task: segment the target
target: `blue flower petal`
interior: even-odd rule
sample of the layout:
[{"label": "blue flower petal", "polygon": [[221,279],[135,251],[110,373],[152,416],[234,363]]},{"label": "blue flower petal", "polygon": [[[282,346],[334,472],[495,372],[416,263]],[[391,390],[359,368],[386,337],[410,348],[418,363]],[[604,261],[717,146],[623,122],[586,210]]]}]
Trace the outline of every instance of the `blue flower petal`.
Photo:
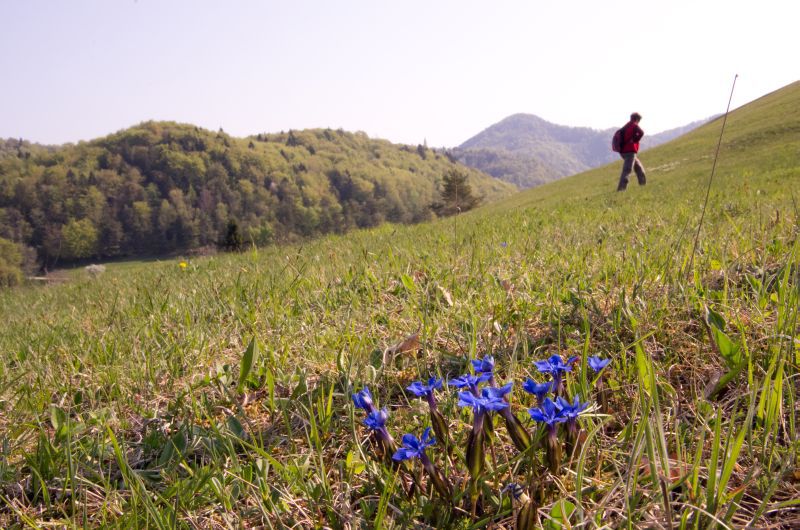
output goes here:
[{"label": "blue flower petal", "polygon": [[364,389],[359,392],[354,393],[352,397],[354,404],[357,408],[368,410],[373,408],[374,404],[373,400],[372,395],[368,387],[364,387]]},{"label": "blue flower petal", "polygon": [[459,388],[472,388],[477,387],[479,383],[485,382],[492,378],[492,373],[481,373],[478,377],[471,374],[465,374],[449,381],[449,385]]},{"label": "blue flower petal", "polygon": [[388,409],[384,408],[380,410],[375,410],[369,413],[367,417],[364,421],[364,425],[373,430],[378,430],[384,427],[389,415],[387,410]]},{"label": "blue flower petal", "polygon": [[539,408],[534,407],[528,410],[529,414],[533,420],[540,422],[545,422],[545,417],[542,410]]},{"label": "blue flower petal", "polygon": [[430,377],[428,381],[428,387],[432,389],[432,390],[436,389],[440,389],[442,388],[442,384],[443,382],[441,378],[431,377]]},{"label": "blue flower petal", "polygon": [[403,445],[409,448],[413,449],[417,449],[419,445],[417,438],[411,433],[403,434],[402,441]]},{"label": "blue flower petal", "polygon": [[597,356],[592,356],[587,359],[588,364],[593,371],[597,373],[604,369],[611,361],[611,359],[603,359]]},{"label": "blue flower petal", "polygon": [[536,396],[540,401],[543,400],[546,395],[553,390],[553,383],[552,381],[540,384],[528,378],[523,384],[523,389],[527,392]]},{"label": "blue flower petal", "polygon": [[476,359],[471,361],[471,362],[476,373],[493,373],[495,365],[495,361],[492,355],[487,355],[482,359]]},{"label": "blue flower petal", "polygon": [[560,406],[555,403],[549,398],[545,398],[542,404],[539,408],[535,408],[529,409],[529,414],[533,420],[545,423],[552,428],[557,423],[566,421],[567,419],[562,413]]},{"label": "blue flower petal", "polygon": [[479,398],[477,398],[470,392],[461,392],[458,394],[459,400],[457,405],[461,407],[476,407],[475,400]]},{"label": "blue flower petal", "polygon": [[542,361],[535,361],[534,364],[539,372],[551,374],[554,377],[560,377],[565,372],[572,372],[572,362],[578,358],[576,357],[572,357],[568,359],[567,363],[564,363],[563,359],[557,354],[553,354],[548,360]]},{"label": "blue flower petal", "polygon": [[482,392],[484,397],[489,397],[502,398],[511,392],[513,385],[513,381],[503,386],[495,388],[493,387],[484,388]]},{"label": "blue flower petal", "polygon": [[556,405],[560,410],[560,414],[564,417],[564,421],[573,421],[577,419],[581,412],[585,410],[589,404],[589,402],[581,403],[578,395],[576,395],[572,403],[561,397],[558,398]]},{"label": "blue flower petal", "polygon": [[421,382],[415,381],[408,386],[406,389],[418,397],[424,397],[428,395],[430,391],[429,387]]},{"label": "blue flower petal", "polygon": [[392,458],[396,461],[408,460],[408,459],[421,457],[426,447],[435,444],[435,439],[430,436],[431,428],[429,427],[424,431],[421,439],[417,439],[413,434],[409,433],[405,434],[402,439],[403,446],[396,451]]},{"label": "blue flower petal", "polygon": [[551,363],[546,360],[544,361],[535,361],[534,364],[537,370],[542,373],[551,373],[553,370]]},{"label": "blue flower petal", "polygon": [[485,399],[485,403],[481,404],[485,410],[499,411],[508,408],[509,404],[501,398],[496,398],[492,397],[492,398]]},{"label": "blue flower petal", "polygon": [[435,444],[436,442],[435,438],[431,436],[431,427],[426,427],[420,440],[422,448],[427,447]]},{"label": "blue flower petal", "polygon": [[476,412],[485,411],[496,411],[504,409],[508,407],[508,403],[501,397],[494,397],[488,392],[484,391],[483,395],[480,397],[475,396],[469,392],[463,392],[459,393],[459,398],[458,405],[464,407],[472,407]]},{"label": "blue flower petal", "polygon": [[410,459],[415,457],[417,455],[410,454],[406,448],[400,447],[402,448],[397,449],[392,458],[393,460],[398,461],[402,461]]}]

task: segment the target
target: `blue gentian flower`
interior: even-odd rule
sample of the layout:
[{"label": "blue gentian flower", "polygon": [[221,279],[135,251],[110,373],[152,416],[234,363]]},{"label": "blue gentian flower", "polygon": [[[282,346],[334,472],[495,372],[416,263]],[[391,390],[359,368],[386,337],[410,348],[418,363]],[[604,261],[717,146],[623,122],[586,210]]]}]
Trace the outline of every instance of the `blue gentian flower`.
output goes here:
[{"label": "blue gentian flower", "polygon": [[391,435],[388,431],[385,425],[388,418],[388,411],[386,408],[379,410],[376,409],[370,392],[368,388],[364,386],[364,389],[352,395],[353,402],[357,408],[363,409],[367,412],[367,416],[364,421],[364,425],[369,428],[373,435],[382,445],[387,456],[393,452],[395,448],[395,443]]},{"label": "blue gentian flower", "polygon": [[[505,420],[508,432],[517,448],[521,451],[526,451],[530,445],[530,436],[509,406],[498,411]],[[513,385],[513,381],[501,387],[487,387],[482,390],[482,397],[499,398],[508,403],[507,395],[511,392]]]},{"label": "blue gentian flower", "polygon": [[476,373],[493,373],[495,365],[494,359],[492,355],[487,355],[482,359],[475,359],[471,361],[473,367]]},{"label": "blue gentian flower", "polygon": [[598,400],[601,411],[607,414],[611,413],[609,405],[609,389],[605,386],[603,375],[601,372],[611,361],[611,359],[602,359],[597,356],[592,356],[587,359],[588,364],[593,371],[598,375],[596,382],[598,393]]},{"label": "blue gentian flower", "polygon": [[611,359],[602,359],[597,356],[592,356],[587,359],[588,364],[592,370],[596,373],[598,373],[606,367],[611,361]]},{"label": "blue gentian flower", "polygon": [[392,457],[394,461],[399,462],[411,459],[418,458],[429,476],[435,488],[443,498],[447,499],[451,497],[452,493],[452,488],[448,480],[441,475],[428,457],[425,451],[426,448],[436,443],[436,439],[430,436],[431,428],[427,427],[424,431],[422,436],[419,440],[412,434],[405,434],[402,439],[403,446],[396,451]]},{"label": "blue gentian flower", "polygon": [[375,408],[373,400],[372,395],[368,387],[364,387],[364,389],[360,391],[353,394],[352,397],[355,407],[363,409],[369,413],[375,410]]},{"label": "blue gentian flower", "polygon": [[389,415],[387,408],[382,408],[384,409],[371,411],[364,421],[364,425],[370,429],[374,431],[379,431],[384,428]]},{"label": "blue gentian flower", "polygon": [[421,458],[425,453],[425,448],[436,443],[436,439],[430,436],[431,427],[427,427],[424,431],[422,437],[418,440],[414,435],[409,433],[404,435],[402,439],[403,446],[397,450],[393,456],[394,461],[401,461],[416,458]]},{"label": "blue gentian flower", "polygon": [[537,361],[534,363],[538,371],[542,373],[547,373],[552,375],[561,374],[565,372],[572,372],[572,364],[577,358],[576,356],[570,357],[565,364],[560,355],[554,354],[549,359],[542,361]]},{"label": "blue gentian flower", "polygon": [[528,378],[523,384],[523,390],[536,396],[540,406],[547,394],[553,390],[554,386],[552,381],[540,384]]},{"label": "blue gentian flower", "polygon": [[542,373],[548,373],[553,377],[554,385],[553,391],[557,396],[561,394],[562,388],[562,379],[564,372],[572,372],[572,364],[577,358],[576,356],[570,357],[565,364],[560,355],[554,354],[549,359],[542,361],[537,361],[534,363],[537,369]]},{"label": "blue gentian flower", "polygon": [[481,396],[476,396],[470,392],[460,392],[459,397],[458,406],[465,407],[472,407],[476,413],[480,413],[488,411],[498,411],[506,408],[510,405],[501,397],[497,397],[488,389],[484,389]]},{"label": "blue gentian flower", "polygon": [[567,432],[567,450],[571,453],[578,443],[579,439],[579,431],[577,419],[582,411],[585,410],[589,403],[581,403],[578,395],[576,395],[572,404],[563,398],[559,397],[557,401],[557,405],[561,410],[561,414],[565,421]]},{"label": "blue gentian flower", "polygon": [[544,399],[541,407],[529,409],[529,413],[532,419],[536,421],[545,423],[551,430],[555,428],[556,424],[566,421],[559,406],[548,397]]},{"label": "blue gentian flower", "polygon": [[471,361],[474,370],[477,375],[482,375],[489,374],[488,382],[491,386],[495,386],[494,370],[495,366],[495,362],[492,355],[487,355],[480,359],[475,359]]},{"label": "blue gentian flower", "polygon": [[489,411],[499,411],[508,409],[509,405],[505,399],[495,394],[498,390],[484,388],[480,396],[475,392],[459,392],[458,406],[473,408],[473,422],[472,429],[467,442],[466,458],[467,466],[474,483],[482,473],[485,459],[484,442],[484,420]]},{"label": "blue gentian flower", "polygon": [[427,384],[417,381],[408,386],[407,390],[419,397],[426,399],[429,405],[431,422],[435,432],[439,439],[449,451],[450,447],[448,432],[447,422],[439,410],[434,393],[434,390],[442,388],[442,380],[435,377],[430,377]]},{"label": "blue gentian flower", "polygon": [[557,424],[565,421],[566,419],[562,414],[560,407],[547,396],[539,408],[533,408],[529,409],[529,413],[532,419],[536,421],[545,423],[547,427],[546,448],[546,458],[550,471],[554,474],[558,472],[561,461],[561,446],[557,437]]},{"label": "blue gentian flower", "polygon": [[442,389],[442,379],[438,379],[434,377],[430,377],[427,384],[420,381],[416,381],[410,384],[406,389],[418,397],[429,397],[435,389]]},{"label": "blue gentian flower", "polygon": [[581,403],[578,395],[574,395],[574,400],[572,404],[562,397],[557,398],[557,406],[560,410],[565,422],[576,420],[582,411],[586,409],[590,402]]},{"label": "blue gentian flower", "polygon": [[453,379],[448,382],[449,385],[459,388],[468,388],[473,394],[478,395],[478,384],[488,381],[492,377],[492,373],[482,373],[476,376],[471,374],[467,374]]}]

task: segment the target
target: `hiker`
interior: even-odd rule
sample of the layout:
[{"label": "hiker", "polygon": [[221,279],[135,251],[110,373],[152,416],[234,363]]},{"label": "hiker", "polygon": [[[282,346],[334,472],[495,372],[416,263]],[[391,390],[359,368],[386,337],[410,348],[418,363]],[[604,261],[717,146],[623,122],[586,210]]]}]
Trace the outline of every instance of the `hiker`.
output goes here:
[{"label": "hiker", "polygon": [[624,162],[618,186],[617,191],[624,191],[628,183],[628,176],[632,170],[636,173],[639,185],[646,185],[646,175],[643,167],[637,156],[639,146],[639,142],[644,135],[644,133],[638,124],[641,120],[641,115],[635,111],[630,117],[630,121],[623,127],[622,144],[620,150],[620,155]]}]

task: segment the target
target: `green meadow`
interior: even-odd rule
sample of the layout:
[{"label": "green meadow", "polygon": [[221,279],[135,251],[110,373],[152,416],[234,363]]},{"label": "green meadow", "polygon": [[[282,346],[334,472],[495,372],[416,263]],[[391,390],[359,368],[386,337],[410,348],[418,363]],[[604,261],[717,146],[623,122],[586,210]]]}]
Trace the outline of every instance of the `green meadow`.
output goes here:
[{"label": "green meadow", "polygon": [[[723,118],[639,156],[648,171],[648,185],[640,188],[633,179],[625,193],[615,193],[619,163],[533,189],[457,216],[413,226],[390,225],[294,244],[193,259],[112,264],[96,278],[74,269],[63,284],[19,287],[0,293],[0,528],[514,528],[522,509],[534,508],[536,528],[797,528],[800,523],[800,407],[800,267],[800,81],[734,111],[728,117],[707,206],[704,201]],[[426,403],[404,389],[413,381],[460,376],[484,355],[494,356],[499,384],[514,381],[510,408],[533,438],[531,449],[517,452],[499,415],[492,415],[486,460],[474,503],[465,461],[472,414],[457,406],[456,389],[446,386],[436,394],[448,428],[451,446],[433,445],[427,453],[453,486],[450,497],[437,493],[417,462],[394,466],[381,456],[350,396],[368,385],[378,405],[389,409],[388,429],[398,442],[404,433],[420,434],[430,423]],[[567,391],[592,403],[578,420],[584,442],[552,471],[544,465],[543,430],[526,412],[536,401],[521,388],[526,377],[543,381],[532,363],[555,354],[578,358],[566,380]],[[586,361],[590,355],[612,359],[604,373],[606,407],[599,407],[600,392]],[[516,499],[505,486],[518,483],[525,495]]]}]

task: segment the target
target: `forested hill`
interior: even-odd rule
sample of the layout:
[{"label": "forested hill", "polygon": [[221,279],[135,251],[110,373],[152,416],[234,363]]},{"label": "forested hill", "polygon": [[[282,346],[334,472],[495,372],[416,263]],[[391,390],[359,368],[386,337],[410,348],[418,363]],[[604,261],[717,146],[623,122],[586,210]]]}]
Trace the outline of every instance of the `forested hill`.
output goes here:
[{"label": "forested hill", "polygon": [[[491,126],[453,150],[453,154],[465,164],[523,188],[528,188],[606,164],[616,159],[609,146],[615,129],[597,130],[585,127],[571,127],[554,124],[530,114],[515,114]],[[642,150],[667,142],[709,121],[701,120],[682,127],[655,134],[647,134],[642,142]],[[647,131],[645,123],[642,127]]]},{"label": "forested hill", "polygon": [[454,169],[465,173],[473,192],[488,201],[510,194],[514,188],[422,146],[405,146],[338,130],[306,130],[241,138],[173,122],[147,122],[94,141],[54,148],[12,140],[0,140],[0,237],[36,250],[40,263],[62,262],[79,259],[166,253],[218,243],[234,223],[245,242],[260,244],[377,225],[382,222],[413,223],[433,218],[431,204],[439,198],[443,177]]}]

